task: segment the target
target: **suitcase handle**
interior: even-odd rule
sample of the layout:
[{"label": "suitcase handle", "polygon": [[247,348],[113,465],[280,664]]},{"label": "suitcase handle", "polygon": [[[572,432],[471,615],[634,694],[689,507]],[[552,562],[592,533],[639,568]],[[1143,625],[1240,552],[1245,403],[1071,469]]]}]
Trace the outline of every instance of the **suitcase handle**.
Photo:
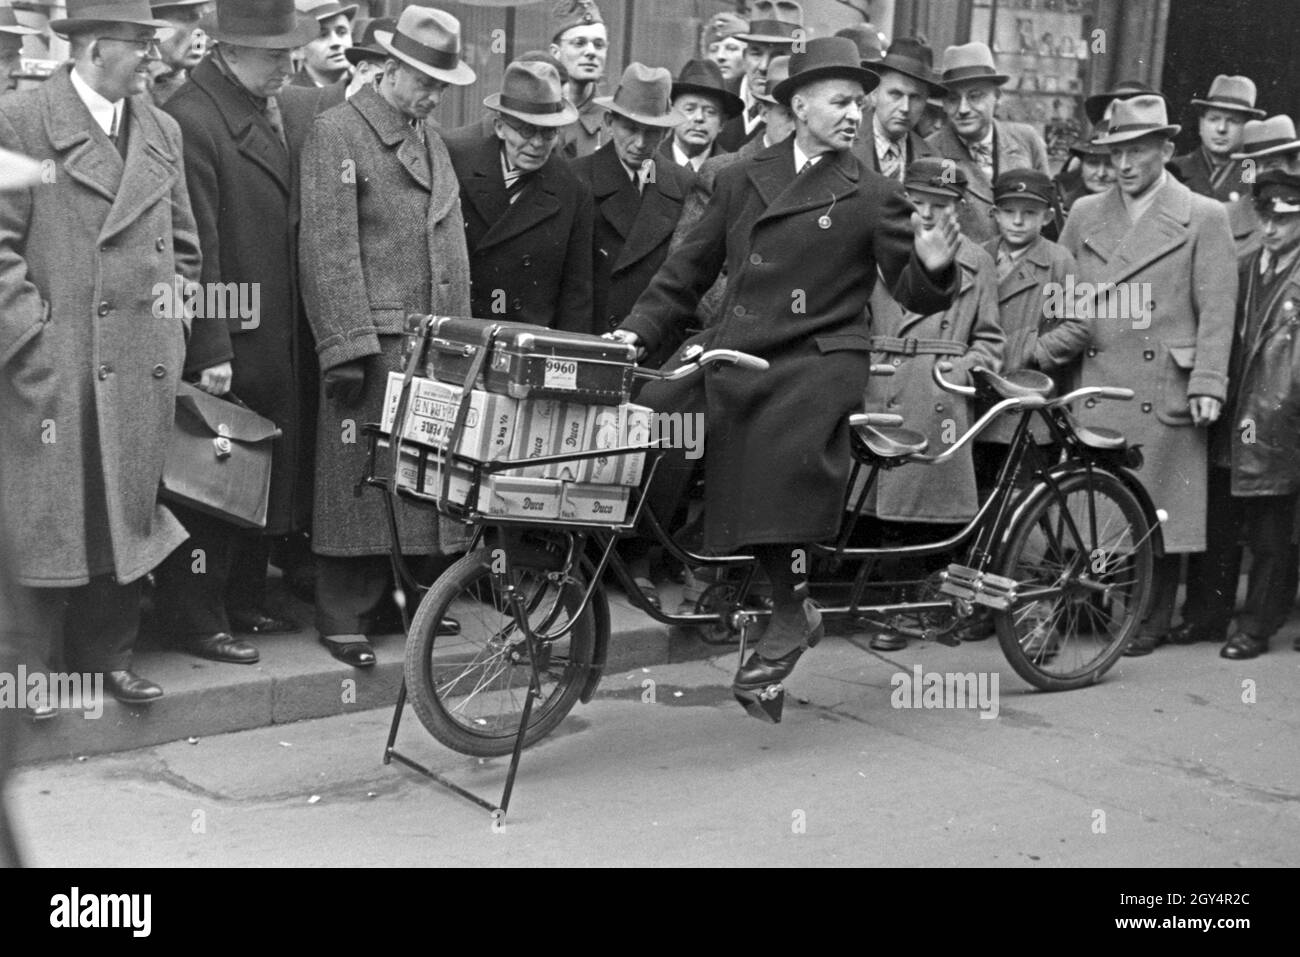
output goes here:
[{"label": "suitcase handle", "polygon": [[471,345],[451,342],[447,340],[431,339],[430,342],[431,347],[441,352],[454,354],[466,357],[472,356],[477,348]]}]

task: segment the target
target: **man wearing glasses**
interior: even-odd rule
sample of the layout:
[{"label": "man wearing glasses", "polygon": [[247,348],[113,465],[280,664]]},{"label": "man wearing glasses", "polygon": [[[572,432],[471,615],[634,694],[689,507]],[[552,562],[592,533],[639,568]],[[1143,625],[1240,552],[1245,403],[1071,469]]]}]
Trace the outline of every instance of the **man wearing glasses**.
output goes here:
[{"label": "man wearing glasses", "polygon": [[571,159],[592,154],[603,145],[603,109],[595,102],[598,83],[604,78],[608,51],[608,41],[605,24],[594,0],[558,0],[553,12],[553,30],[550,51],[563,65],[569,76],[567,97],[577,108],[578,118],[561,130],[560,151],[566,157]]},{"label": "man wearing glasses", "polygon": [[518,60],[507,66],[500,92],[483,101],[492,112],[492,132],[485,137],[478,122],[447,135],[445,140],[459,183],[470,260],[472,315],[486,319],[506,319],[583,333],[592,332],[592,251],[593,201],[590,193],[556,151],[560,129],[576,120],[579,112],[563,97],[560,74],[550,63]]},{"label": "man wearing glasses", "polygon": [[979,244],[998,236],[992,217],[994,203],[993,184],[1000,172],[1013,169],[1033,169],[1049,175],[1046,146],[1036,130],[1026,124],[993,119],[1002,87],[1011,77],[996,70],[990,49],[983,43],[974,42],[963,45],[948,47],[944,54],[940,84],[945,88],[944,107],[949,121],[926,140],[937,154],[958,164],[965,173],[968,181],[967,197],[959,217],[961,233]]},{"label": "man wearing glasses", "polygon": [[157,289],[171,290],[177,276],[197,282],[201,256],[183,168],[181,130],[147,97],[150,63],[159,56],[155,31],[169,25],[152,17],[147,0],[69,0],[67,18],[50,22],[51,29],[69,38],[72,59],[39,88],[0,97],[0,147],[30,156],[51,172],[38,186],[0,196],[0,441],[6,468],[0,503],[18,549],[10,566],[28,610],[16,627],[30,656],[44,658],[61,637],[67,670],[103,674],[105,687],[125,703],[144,704],[163,696],[162,688],[130,671],[144,577],[187,537],[179,521],[157,501],[189,326],[185,317],[156,310]]}]

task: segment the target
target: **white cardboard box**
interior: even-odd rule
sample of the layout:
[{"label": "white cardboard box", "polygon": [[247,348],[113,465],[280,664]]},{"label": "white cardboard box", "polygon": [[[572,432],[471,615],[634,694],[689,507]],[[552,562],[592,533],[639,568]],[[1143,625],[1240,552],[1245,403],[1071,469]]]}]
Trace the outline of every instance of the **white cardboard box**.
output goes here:
[{"label": "white cardboard box", "polygon": [[[512,460],[521,460],[541,457],[553,454],[558,445],[558,435],[562,420],[562,413],[565,403],[554,399],[527,398],[513,401],[517,403],[517,416],[512,444],[508,458]],[[515,469],[505,474],[512,477],[544,478],[548,467],[539,465]]]},{"label": "white cardboard box", "polygon": [[[484,463],[504,458],[511,448],[516,423],[518,401],[510,397],[480,390],[471,390],[470,403],[457,453]],[[403,438],[433,448],[444,449],[450,440],[463,394],[463,388],[417,376],[413,381]],[[387,382],[381,426],[384,432],[391,434],[404,378],[401,373],[390,372]]]},{"label": "white cardboard box", "polygon": [[487,499],[489,514],[498,516],[540,519],[555,519],[559,517],[563,485],[559,480],[501,475],[494,475],[486,482],[483,494]]},{"label": "white cardboard box", "polygon": [[565,483],[560,515],[561,519],[589,523],[605,523],[616,524],[625,521],[630,498],[630,490],[627,486],[611,485],[597,485],[578,483]]},{"label": "white cardboard box", "polygon": [[[589,406],[588,411],[587,433],[588,437],[588,449],[592,451],[619,447],[623,442],[625,430],[622,406]],[[585,467],[580,471],[579,480],[586,484],[617,484],[620,461],[618,457],[601,456],[586,460]]]},{"label": "white cardboard box", "polygon": [[[625,425],[625,446],[647,446],[652,439],[651,428],[653,409],[629,403],[623,406]],[[640,452],[620,457],[618,484],[635,488],[641,484],[646,462],[646,452]]]},{"label": "white cardboard box", "polygon": [[[589,415],[589,406],[579,403],[564,403],[557,431],[557,446],[553,454],[577,454],[587,451],[587,430]],[[569,481],[576,481],[586,466],[586,460],[554,463],[545,467],[545,477]]]}]

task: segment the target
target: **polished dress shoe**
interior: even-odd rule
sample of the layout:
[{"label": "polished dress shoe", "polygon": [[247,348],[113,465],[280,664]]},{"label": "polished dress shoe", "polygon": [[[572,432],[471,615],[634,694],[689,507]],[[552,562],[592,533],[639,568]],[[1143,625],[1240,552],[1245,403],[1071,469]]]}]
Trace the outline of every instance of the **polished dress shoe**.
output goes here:
[{"label": "polished dress shoe", "polygon": [[1269,643],[1267,638],[1259,638],[1242,633],[1237,633],[1224,645],[1220,652],[1220,656],[1226,659],[1237,660],[1251,659],[1267,652]]},{"label": "polished dress shoe", "polygon": [[331,640],[322,635],[319,639],[320,643],[325,646],[332,656],[338,660],[357,668],[366,668],[371,667],[377,662],[373,647],[363,635],[337,637],[348,640]]},{"label": "polished dress shoe", "polygon": [[1139,634],[1131,639],[1122,654],[1128,657],[1138,657],[1150,654],[1159,646],[1165,643],[1167,639],[1165,635],[1149,635]]},{"label": "polished dress shoe", "polygon": [[799,647],[779,659],[766,659],[755,650],[738,670],[733,681],[733,690],[755,692],[781,682],[790,675],[805,649]]},{"label": "polished dress shoe", "polygon": [[185,644],[186,650],[199,657],[215,661],[242,664],[254,664],[261,658],[258,649],[250,643],[237,638],[230,634],[222,632],[191,640]]},{"label": "polished dress shoe", "polygon": [[1222,634],[1216,635],[1204,628],[1189,622],[1184,622],[1171,630],[1167,636],[1170,643],[1181,646],[1204,642],[1213,642],[1217,643],[1226,640],[1226,635]]},{"label": "polished dress shoe", "polygon": [[150,703],[164,696],[163,689],[158,685],[127,670],[107,671],[104,676],[106,689],[119,701],[130,704],[139,704]]},{"label": "polished dress shoe", "polygon": [[283,634],[296,632],[302,630],[300,624],[287,616],[273,616],[260,609],[253,609],[242,611],[229,611],[228,616],[233,631],[237,633],[262,635],[269,634]]}]

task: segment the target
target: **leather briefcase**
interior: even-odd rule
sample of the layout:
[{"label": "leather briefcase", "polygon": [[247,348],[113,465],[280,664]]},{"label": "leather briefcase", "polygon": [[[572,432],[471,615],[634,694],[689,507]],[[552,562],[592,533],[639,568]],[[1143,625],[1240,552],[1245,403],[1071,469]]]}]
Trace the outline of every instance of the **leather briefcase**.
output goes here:
[{"label": "leather briefcase", "polygon": [[162,498],[219,517],[241,527],[264,528],[266,524],[271,474],[273,440],[282,434],[274,423],[243,406],[209,394],[183,381],[178,391],[173,432],[165,463],[162,485]]}]

